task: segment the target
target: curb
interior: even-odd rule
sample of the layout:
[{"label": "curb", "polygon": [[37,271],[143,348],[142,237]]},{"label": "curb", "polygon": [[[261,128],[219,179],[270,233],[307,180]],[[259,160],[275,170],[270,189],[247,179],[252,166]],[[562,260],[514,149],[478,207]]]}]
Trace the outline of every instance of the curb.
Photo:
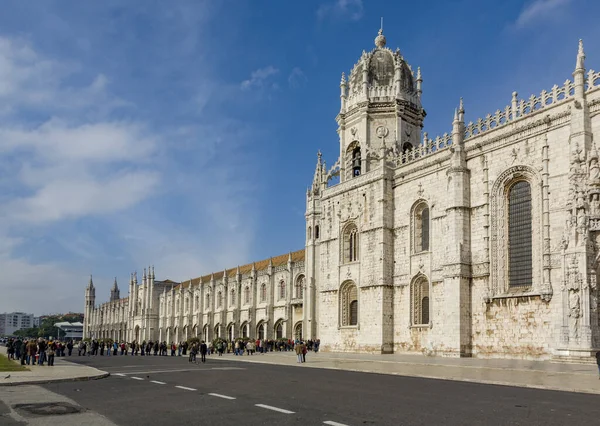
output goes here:
[{"label": "curb", "polygon": [[66,382],[85,381],[97,380],[105,378],[110,376],[110,373],[102,371],[101,374],[90,376],[85,376],[70,378],[44,379],[27,381],[6,383],[0,383],[0,386],[14,386],[31,385],[35,385]]},{"label": "curb", "polygon": [[[383,375],[390,375],[404,377],[421,378],[426,379],[450,381],[473,383],[478,384],[502,386],[521,388],[538,389],[552,391],[569,392],[574,393],[593,394],[597,395],[600,394],[600,389],[573,389],[542,385],[528,384],[518,384],[514,383],[481,379],[472,379],[426,375],[412,374],[392,372],[385,373],[359,369],[322,366],[318,365],[304,363],[304,368],[322,369],[353,372]],[[289,367],[293,367],[295,364],[287,364],[270,362],[257,360],[232,360],[242,363],[253,363],[267,365],[272,365]]]}]

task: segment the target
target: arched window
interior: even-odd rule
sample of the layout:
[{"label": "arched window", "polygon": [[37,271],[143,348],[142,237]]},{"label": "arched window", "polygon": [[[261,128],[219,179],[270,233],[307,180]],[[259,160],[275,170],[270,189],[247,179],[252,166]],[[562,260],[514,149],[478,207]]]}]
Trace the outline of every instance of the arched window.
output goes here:
[{"label": "arched window", "polygon": [[217,308],[221,308],[222,304],[222,293],[220,290],[217,294]]},{"label": "arched window", "polygon": [[260,288],[260,300],[261,302],[265,302],[266,301],[267,291],[266,284],[263,283]]},{"label": "arched window", "polygon": [[236,302],[235,295],[236,297],[235,289],[231,289],[230,294],[230,305],[233,306],[234,306]]},{"label": "arched window", "polygon": [[429,209],[425,202],[418,204],[414,210],[414,216],[413,220],[414,228],[414,241],[415,253],[418,253],[429,250],[429,228],[430,230]]},{"label": "arched window", "polygon": [[184,302],[184,310],[187,314],[189,307],[189,301],[188,297],[185,297]]},{"label": "arched window", "polygon": [[196,296],[195,299],[195,309],[198,310],[199,310],[200,306],[200,300],[199,296]]},{"label": "arched window", "polygon": [[411,301],[412,325],[429,325],[430,320],[429,284],[428,280],[423,275],[413,281],[411,285]]},{"label": "arched window", "polygon": [[257,333],[258,335],[258,339],[260,340],[264,340],[265,338],[265,330],[264,323],[262,323],[258,325]]},{"label": "arched window", "polygon": [[275,326],[275,333],[276,339],[282,339],[283,337],[283,326],[281,321],[278,321]]},{"label": "arched window", "polygon": [[514,288],[527,287],[532,285],[532,216],[531,211],[532,207],[531,188],[530,184],[526,181],[518,181],[509,189],[508,198],[508,257],[509,287]]},{"label": "arched window", "polygon": [[221,337],[220,334],[220,324],[217,324],[214,329],[215,338],[219,338]]},{"label": "arched window", "polygon": [[285,299],[286,295],[286,286],[284,281],[282,279],[279,284],[279,299],[281,300]]},{"label": "arched window", "polygon": [[346,263],[358,261],[359,251],[359,243],[358,232],[357,228],[355,224],[350,224],[344,229],[343,236],[343,263]]},{"label": "arched window", "polygon": [[305,278],[302,274],[297,280],[296,282],[295,291],[295,298],[298,299],[303,299],[303,293]]},{"label": "arched window", "polygon": [[351,281],[343,284],[340,289],[340,320],[341,326],[358,326],[358,294],[356,285]]},{"label": "arched window", "polygon": [[361,151],[359,145],[352,150],[352,177],[356,177],[361,175]]},{"label": "arched window", "polygon": [[316,225],[315,228],[315,239],[319,239],[320,233],[320,229],[319,225]]},{"label": "arched window", "polygon": [[206,309],[210,309],[210,295],[208,292],[206,295]]},{"label": "arched window", "polygon": [[244,289],[244,302],[245,304],[249,304],[250,302],[250,290],[249,286],[246,286]]}]

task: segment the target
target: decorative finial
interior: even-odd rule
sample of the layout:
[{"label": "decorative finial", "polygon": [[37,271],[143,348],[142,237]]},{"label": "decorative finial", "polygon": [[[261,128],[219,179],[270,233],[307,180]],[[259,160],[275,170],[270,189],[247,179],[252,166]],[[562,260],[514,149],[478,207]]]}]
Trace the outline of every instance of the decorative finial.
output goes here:
[{"label": "decorative finial", "polygon": [[377,48],[383,48],[386,44],[386,39],[384,35],[383,34],[383,16],[381,19],[381,24],[380,28],[378,32],[378,36],[375,39],[375,44]]},{"label": "decorative finial", "polygon": [[584,70],[585,68],[584,62],[586,57],[584,52],[583,41],[582,39],[579,39],[579,43],[578,50],[577,58],[576,69],[580,70]]},{"label": "decorative finial", "polygon": [[459,104],[459,113],[464,113],[464,110],[463,99],[461,96]]},{"label": "decorative finial", "polygon": [[419,66],[417,69],[417,80],[422,80],[421,70]]},{"label": "decorative finial", "polygon": [[341,77],[341,85],[345,85],[346,83],[346,77],[344,72],[342,72]]},{"label": "decorative finial", "polygon": [[458,120],[458,112],[456,108],[455,107],[454,116],[454,122],[457,122]]},{"label": "decorative finial", "polygon": [[320,164],[322,158],[322,154],[320,150],[318,150],[318,154],[317,154],[318,156],[318,160]]}]

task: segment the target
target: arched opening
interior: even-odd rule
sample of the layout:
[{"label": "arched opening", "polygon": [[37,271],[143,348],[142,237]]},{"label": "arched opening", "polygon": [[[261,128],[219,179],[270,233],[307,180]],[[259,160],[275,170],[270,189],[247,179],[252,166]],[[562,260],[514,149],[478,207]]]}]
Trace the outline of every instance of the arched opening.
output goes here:
[{"label": "arched opening", "polygon": [[429,233],[430,225],[430,217],[428,205],[424,202],[420,202],[414,209],[413,217],[414,231],[414,248],[415,253],[418,253],[429,250],[430,232]]},{"label": "arched opening", "polygon": [[340,326],[358,326],[358,293],[356,284],[352,281],[346,281],[340,288]]},{"label": "arched opening", "polygon": [[227,330],[228,338],[231,341],[233,341],[235,336],[234,335],[234,324],[232,323],[231,322],[228,326]]},{"label": "arched opening", "polygon": [[412,281],[410,290],[411,292],[411,303],[412,325],[429,325],[430,321],[430,308],[429,285],[429,281],[424,275],[420,275]]},{"label": "arched opening", "polygon": [[214,328],[214,337],[216,338],[220,338],[220,324],[217,324]]},{"label": "arched opening", "polygon": [[259,340],[264,340],[265,338],[265,325],[262,321],[257,327],[257,335]]},{"label": "arched opening", "polygon": [[352,151],[352,177],[356,177],[361,175],[361,151],[359,146],[356,146]]},{"label": "arched opening", "polygon": [[283,337],[283,322],[284,321],[280,320],[275,324],[274,331],[276,339],[282,339]]},{"label": "arched opening", "polygon": [[285,281],[283,280],[281,280],[279,284],[279,300],[284,300],[286,296],[286,288]]},{"label": "arched opening", "polygon": [[248,334],[249,328],[249,324],[246,322],[244,322],[241,327],[241,330],[242,338],[249,338],[249,332]]},{"label": "arched opening", "polygon": [[204,325],[203,328],[203,340],[206,342],[210,341],[209,340],[209,330],[208,325]]},{"label": "arched opening", "polygon": [[303,293],[305,281],[305,275],[301,275],[297,278],[295,288],[295,296],[293,296],[297,299],[303,299]]},{"label": "arched opening", "polygon": [[140,339],[140,327],[136,325],[134,334],[135,338],[134,340],[139,343]]},{"label": "arched opening", "polygon": [[315,228],[315,239],[319,239],[320,233],[320,229],[319,225],[316,225]]},{"label": "arched opening", "polygon": [[342,259],[344,263],[348,263],[358,261],[359,251],[359,242],[357,226],[353,223],[349,223],[344,229],[343,234],[343,248]]},{"label": "arched opening", "polygon": [[299,322],[297,322],[294,327],[294,338],[298,340],[302,340],[303,336],[303,326],[301,321]]},{"label": "arched opening", "polygon": [[263,283],[260,288],[260,301],[262,302],[266,302],[267,292],[266,284],[264,283]]},{"label": "arched opening", "polygon": [[508,243],[509,265],[508,269],[509,275],[509,288],[515,288],[528,287],[532,285],[533,278],[532,233],[532,217],[531,210],[532,206],[531,187],[528,181],[517,181],[509,190],[508,197]]}]

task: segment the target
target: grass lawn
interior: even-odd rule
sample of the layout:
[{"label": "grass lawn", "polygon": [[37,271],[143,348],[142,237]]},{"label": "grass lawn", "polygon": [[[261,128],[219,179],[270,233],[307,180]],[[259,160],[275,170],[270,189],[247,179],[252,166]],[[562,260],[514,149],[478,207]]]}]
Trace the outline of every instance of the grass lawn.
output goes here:
[{"label": "grass lawn", "polygon": [[25,371],[29,370],[25,367],[13,361],[8,359],[5,355],[1,354],[0,355],[0,372],[21,371]]}]

